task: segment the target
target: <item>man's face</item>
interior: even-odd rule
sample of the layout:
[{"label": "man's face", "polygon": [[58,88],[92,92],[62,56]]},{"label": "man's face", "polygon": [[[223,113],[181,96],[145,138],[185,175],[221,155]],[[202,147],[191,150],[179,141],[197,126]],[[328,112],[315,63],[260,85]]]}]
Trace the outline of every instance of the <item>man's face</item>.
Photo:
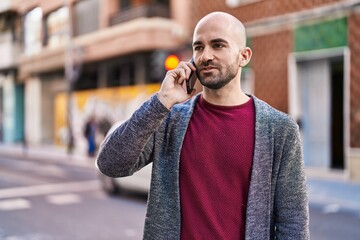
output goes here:
[{"label": "man's face", "polygon": [[224,26],[217,21],[209,21],[206,23],[202,24],[197,27],[194,33],[193,46],[193,55],[201,84],[210,89],[219,89],[223,87],[233,80],[237,75],[239,71],[239,63],[241,55],[240,52],[239,45],[235,38],[236,34],[234,34],[229,26]]}]

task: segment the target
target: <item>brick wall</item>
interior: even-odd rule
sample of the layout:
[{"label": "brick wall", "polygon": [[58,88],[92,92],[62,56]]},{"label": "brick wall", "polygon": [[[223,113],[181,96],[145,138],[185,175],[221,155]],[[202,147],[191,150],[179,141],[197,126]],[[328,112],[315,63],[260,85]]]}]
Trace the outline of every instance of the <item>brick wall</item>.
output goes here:
[{"label": "brick wall", "polygon": [[[287,112],[288,110],[287,59],[289,53],[293,51],[293,37],[291,31],[277,33],[256,37],[251,39],[251,46],[254,54],[250,64],[254,71],[255,75],[255,94],[269,103],[273,106],[283,111]],[[224,0],[216,0],[212,1],[204,0],[193,1],[193,27],[202,16],[213,11],[225,11],[239,18],[244,23],[269,17],[278,16],[283,14],[296,12],[340,2],[345,0],[286,0],[264,0],[240,6],[236,8],[228,8]],[[360,135],[357,140],[352,140],[352,142],[356,141],[360,146]],[[354,22],[353,26],[360,25],[359,22]],[[357,73],[353,73],[359,70],[353,70],[352,76]],[[355,128],[355,123],[352,123],[352,128]],[[354,43],[359,42],[357,37]],[[360,111],[357,116],[360,120]]]},{"label": "brick wall", "polygon": [[205,0],[193,0],[192,3],[194,25],[203,16],[210,12],[215,11],[224,11],[229,13],[239,18],[242,22],[247,22],[264,18],[300,11],[333,3],[344,1],[345,0],[292,0],[264,0],[240,6],[236,8],[230,8],[226,5],[225,0],[211,0],[213,1]]},{"label": "brick wall", "polygon": [[250,63],[250,67],[253,69],[255,77],[255,95],[264,100],[274,107],[282,111],[287,112],[288,110],[288,86],[287,82],[288,76],[287,58],[289,53],[292,52],[293,46],[293,39],[291,31],[285,31],[269,35],[253,38],[251,41],[251,47],[253,51],[253,56]]},{"label": "brick wall", "polygon": [[350,106],[351,110],[350,119],[350,146],[353,147],[360,148],[360,102],[359,98],[360,94],[360,41],[360,12],[351,14],[348,21],[349,33],[349,46],[351,53],[351,67],[350,76],[351,80],[350,85]]}]

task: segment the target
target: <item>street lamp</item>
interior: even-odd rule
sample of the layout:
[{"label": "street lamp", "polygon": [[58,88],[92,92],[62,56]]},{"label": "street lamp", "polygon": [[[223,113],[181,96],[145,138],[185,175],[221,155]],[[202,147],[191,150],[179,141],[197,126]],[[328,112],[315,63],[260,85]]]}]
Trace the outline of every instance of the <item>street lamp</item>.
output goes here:
[{"label": "street lamp", "polygon": [[73,34],[73,29],[72,25],[73,23],[73,19],[71,11],[71,5],[69,0],[65,0],[64,6],[67,8],[68,12],[67,37],[66,47],[65,52],[65,77],[67,85],[67,127],[68,133],[67,150],[68,154],[72,154],[75,146],[75,141],[73,131],[73,103],[72,101],[74,88],[74,84],[77,80],[79,76],[81,71],[82,61],[81,62],[82,55],[82,51],[80,47],[75,45],[72,38]]}]

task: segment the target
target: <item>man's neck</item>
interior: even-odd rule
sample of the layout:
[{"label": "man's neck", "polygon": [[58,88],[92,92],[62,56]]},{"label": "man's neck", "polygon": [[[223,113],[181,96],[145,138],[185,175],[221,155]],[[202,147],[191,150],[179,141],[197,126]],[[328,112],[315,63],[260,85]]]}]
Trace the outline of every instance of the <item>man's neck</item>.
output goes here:
[{"label": "man's neck", "polygon": [[204,87],[203,94],[204,99],[208,102],[215,105],[224,106],[231,106],[240,105],[248,101],[250,97],[245,94],[241,89],[240,86],[233,86],[232,87],[230,83],[229,84],[220,89],[215,90]]}]

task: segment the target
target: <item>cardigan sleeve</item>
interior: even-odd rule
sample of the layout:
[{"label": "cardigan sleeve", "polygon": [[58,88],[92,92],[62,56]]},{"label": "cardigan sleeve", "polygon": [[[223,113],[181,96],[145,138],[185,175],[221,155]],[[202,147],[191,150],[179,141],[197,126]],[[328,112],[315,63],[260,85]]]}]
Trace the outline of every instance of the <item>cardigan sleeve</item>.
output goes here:
[{"label": "cardigan sleeve", "polygon": [[137,110],[133,114],[130,118],[118,127],[110,134],[106,137],[100,147],[96,162],[98,169],[104,174],[111,177],[119,177],[132,175],[132,174],[152,161],[151,156],[154,143],[155,134],[169,111],[159,100],[155,94]]},{"label": "cardigan sleeve", "polygon": [[275,233],[276,239],[297,240],[305,240],[309,239],[309,217],[308,200],[302,147],[299,130],[297,125],[293,122],[292,132],[295,134],[289,134],[287,139],[284,143],[284,148],[281,160],[276,186],[274,203],[275,205]]}]

